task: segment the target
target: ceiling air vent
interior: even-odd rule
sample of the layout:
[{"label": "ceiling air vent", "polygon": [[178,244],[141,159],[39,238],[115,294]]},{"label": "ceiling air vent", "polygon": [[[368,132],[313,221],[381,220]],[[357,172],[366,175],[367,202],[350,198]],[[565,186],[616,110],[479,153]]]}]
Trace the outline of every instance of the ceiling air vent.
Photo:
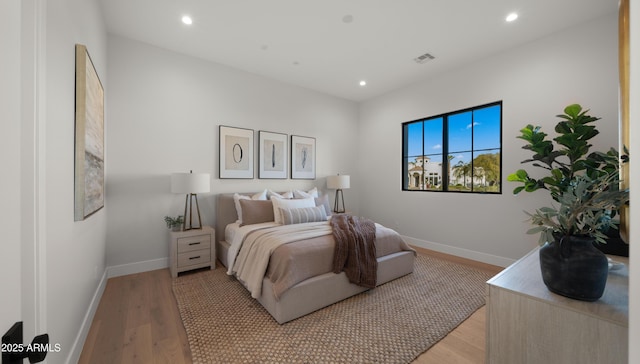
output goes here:
[{"label": "ceiling air vent", "polygon": [[414,59],[415,62],[419,64],[422,64],[434,59],[436,58],[432,55],[428,53],[426,53]]}]

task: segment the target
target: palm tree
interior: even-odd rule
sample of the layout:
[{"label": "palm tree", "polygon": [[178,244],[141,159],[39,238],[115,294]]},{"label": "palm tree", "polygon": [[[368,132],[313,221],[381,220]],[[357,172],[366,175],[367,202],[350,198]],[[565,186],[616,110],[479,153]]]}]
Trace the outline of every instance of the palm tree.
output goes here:
[{"label": "palm tree", "polygon": [[474,167],[473,170],[473,177],[474,179],[477,178],[481,180],[482,182],[483,187],[486,187],[486,176],[485,171],[483,167]]},{"label": "palm tree", "polygon": [[463,177],[463,186],[465,187],[467,186],[466,181],[466,176],[470,174],[471,170],[471,165],[470,163],[466,163],[463,161],[459,161],[456,165],[453,171],[453,174],[455,178]]}]

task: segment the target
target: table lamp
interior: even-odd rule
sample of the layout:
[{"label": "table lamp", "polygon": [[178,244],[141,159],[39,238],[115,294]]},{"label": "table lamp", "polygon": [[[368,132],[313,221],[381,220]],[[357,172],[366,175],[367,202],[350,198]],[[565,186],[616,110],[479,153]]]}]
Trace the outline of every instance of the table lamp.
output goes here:
[{"label": "table lamp", "polygon": [[[344,213],[345,209],[343,193],[343,189],[347,189],[350,188],[350,175],[338,175],[334,176],[327,176],[327,189],[335,189],[336,191],[334,206],[333,212],[337,213]],[[340,208],[340,201],[342,206]]]},{"label": "table lamp", "polygon": [[[203,193],[210,192],[210,175],[207,173],[191,173],[173,173],[171,177],[171,193],[182,193],[186,194],[183,226],[183,230],[200,229],[202,228],[201,217],[197,197],[197,193]],[[193,207],[193,201],[195,200],[197,215],[197,226],[194,227],[192,223]],[[187,211],[189,214],[189,227],[186,226],[187,220]]]}]

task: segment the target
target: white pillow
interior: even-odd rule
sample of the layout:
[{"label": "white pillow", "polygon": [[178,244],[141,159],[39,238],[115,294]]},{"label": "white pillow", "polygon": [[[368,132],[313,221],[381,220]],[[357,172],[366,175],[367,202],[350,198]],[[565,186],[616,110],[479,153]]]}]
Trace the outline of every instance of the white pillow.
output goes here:
[{"label": "white pillow", "polygon": [[318,191],[317,187],[315,187],[307,192],[299,190],[294,190],[293,193],[294,198],[298,199],[303,198],[313,197],[315,198],[319,197]]},{"label": "white pillow", "polygon": [[255,194],[251,196],[241,195],[237,193],[236,192],[233,196],[237,214],[238,218],[236,222],[240,224],[242,224],[242,210],[241,206],[239,202],[240,199],[261,200],[267,200],[267,191],[266,189],[263,191]]},{"label": "white pillow", "polygon": [[283,224],[284,221],[280,209],[290,209],[310,207],[315,207],[315,199],[312,197],[308,198],[300,199],[290,199],[274,198],[272,199],[273,203],[274,213],[274,219],[277,224]]},{"label": "white pillow", "polygon": [[282,194],[277,193],[271,190],[268,190],[267,194],[269,199],[276,198],[290,199],[294,198],[294,196],[293,192],[289,191]]},{"label": "white pillow", "polygon": [[283,219],[283,224],[285,225],[325,221],[327,220],[327,216],[325,210],[323,206],[318,206],[314,207],[301,208],[289,209],[280,209]]},{"label": "white pillow", "polygon": [[321,196],[316,198],[315,197],[316,206],[323,206],[325,210],[327,216],[331,216],[332,212],[331,208],[329,204],[329,199],[328,194],[325,194]]}]

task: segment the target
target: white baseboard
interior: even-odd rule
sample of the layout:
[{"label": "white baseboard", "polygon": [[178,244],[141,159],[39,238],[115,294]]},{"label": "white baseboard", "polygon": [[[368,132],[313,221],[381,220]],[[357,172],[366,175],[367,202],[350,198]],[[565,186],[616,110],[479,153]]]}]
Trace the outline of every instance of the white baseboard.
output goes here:
[{"label": "white baseboard", "polygon": [[438,243],[431,242],[410,237],[402,236],[402,237],[408,244],[442,253],[448,254],[485,263],[502,267],[507,267],[515,262],[517,260],[493,255],[447,245]]},{"label": "white baseboard", "polygon": [[107,275],[107,271],[106,269],[101,278],[97,288],[93,296],[87,311],[84,317],[78,334],[74,342],[66,361],[66,363],[76,363],[78,362],[82,351],[94,317],[105,289],[108,278]]},{"label": "white baseboard", "polygon": [[169,268],[169,263],[168,258],[161,258],[157,259],[139,262],[125,264],[114,266],[107,267],[107,277],[109,278],[144,272],[149,271],[160,269]]}]

